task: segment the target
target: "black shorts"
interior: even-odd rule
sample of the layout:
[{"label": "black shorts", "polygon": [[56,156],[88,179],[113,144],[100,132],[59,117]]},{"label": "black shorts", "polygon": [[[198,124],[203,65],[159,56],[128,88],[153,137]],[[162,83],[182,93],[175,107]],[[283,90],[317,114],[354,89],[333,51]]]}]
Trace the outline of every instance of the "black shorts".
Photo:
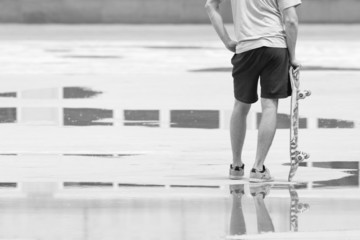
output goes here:
[{"label": "black shorts", "polygon": [[289,75],[290,61],[289,63],[288,49],[284,48],[278,48],[263,47],[255,49],[239,54],[235,54],[231,60],[233,66],[233,70],[232,74],[234,79],[234,94],[236,99],[242,102],[251,104],[256,102],[258,98],[257,90],[259,77],[260,77],[261,94],[261,98],[277,99],[281,98],[285,98],[291,95],[291,88]]}]

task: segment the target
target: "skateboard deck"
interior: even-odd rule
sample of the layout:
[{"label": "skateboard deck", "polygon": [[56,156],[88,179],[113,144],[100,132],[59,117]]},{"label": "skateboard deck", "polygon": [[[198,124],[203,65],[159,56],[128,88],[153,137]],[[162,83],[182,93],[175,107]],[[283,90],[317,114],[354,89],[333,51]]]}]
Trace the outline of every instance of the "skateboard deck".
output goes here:
[{"label": "skateboard deck", "polygon": [[289,183],[293,178],[297,170],[300,163],[311,156],[307,153],[303,152],[298,149],[298,140],[299,118],[299,100],[304,99],[312,94],[307,90],[300,90],[300,77],[299,79],[300,74],[299,70],[295,71],[291,66],[289,73],[292,90],[291,100],[290,119],[290,165],[291,165],[288,178]]},{"label": "skateboard deck", "polygon": [[290,185],[289,184],[290,202],[290,231],[293,232],[298,232],[298,214],[302,213],[306,211],[310,208],[309,204],[305,203],[300,203],[299,201],[299,197],[296,190],[294,186]]}]

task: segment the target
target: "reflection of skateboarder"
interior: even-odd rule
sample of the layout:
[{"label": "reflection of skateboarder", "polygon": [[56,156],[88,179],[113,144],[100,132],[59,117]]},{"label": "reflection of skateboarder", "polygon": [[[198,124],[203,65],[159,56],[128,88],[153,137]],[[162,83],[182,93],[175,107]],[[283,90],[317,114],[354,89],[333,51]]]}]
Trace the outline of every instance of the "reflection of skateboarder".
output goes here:
[{"label": "reflection of skateboarder", "polygon": [[250,191],[252,196],[253,196],[256,212],[257,218],[258,232],[259,234],[269,232],[273,232],[275,231],[273,223],[264,201],[265,197],[269,194],[271,186],[272,185],[267,185],[261,184],[263,185],[250,185]]},{"label": "reflection of skateboarder", "polygon": [[291,92],[288,73],[290,65],[296,68],[300,65],[295,56],[298,24],[296,8],[302,0],[231,0],[237,41],[232,40],[226,30],[219,12],[219,5],[223,0],[207,0],[206,8],[212,23],[214,27],[227,49],[235,53],[232,59],[233,69],[235,103],[230,126],[233,161],[230,167],[230,179],[238,179],[244,176],[244,166],[242,158],[242,149],[246,132],[246,119],[252,103],[258,101],[257,88],[260,77],[261,91],[262,117],[259,128],[257,151],[254,165],[250,173],[251,180],[268,181],[272,180],[269,170],[264,166],[264,162],[273,140],[276,130],[278,99],[288,97]]},{"label": "reflection of skateboarder", "polygon": [[[270,232],[275,232],[275,228],[271,217],[264,201],[267,196],[269,196],[272,185],[265,183],[257,183],[255,184],[249,184],[250,192],[253,197],[256,214],[257,226],[257,230],[258,234]],[[236,236],[245,235],[247,234],[246,226],[243,208],[242,200],[245,195],[244,184],[237,184],[235,185],[230,185],[230,192],[232,196],[232,204],[230,224],[230,235],[228,239],[237,239]],[[289,230],[293,232],[298,232],[298,214],[307,211],[309,208],[309,204],[300,203],[299,198],[294,186],[290,185],[288,188],[290,195],[290,228]],[[286,215],[289,211],[284,211],[284,217],[287,218],[288,216]],[[281,212],[276,215],[282,214]]]},{"label": "reflection of skateboarder", "polygon": [[244,195],[244,184],[238,184],[236,185],[230,185],[230,192],[233,198],[232,199],[232,206],[230,224],[230,234],[231,236],[238,235],[245,235],[246,233],[246,227],[242,204],[242,198]]},{"label": "reflection of skateboarder", "polygon": [[[269,194],[271,185],[250,185],[250,191],[253,198],[256,211],[257,226],[259,234],[269,232],[274,232],[274,226],[271,218],[264,202],[265,197]],[[231,215],[230,228],[230,236],[241,235],[246,235],[246,227],[242,204],[242,198],[244,194],[244,185],[230,185],[230,191],[233,196],[233,202]]]}]

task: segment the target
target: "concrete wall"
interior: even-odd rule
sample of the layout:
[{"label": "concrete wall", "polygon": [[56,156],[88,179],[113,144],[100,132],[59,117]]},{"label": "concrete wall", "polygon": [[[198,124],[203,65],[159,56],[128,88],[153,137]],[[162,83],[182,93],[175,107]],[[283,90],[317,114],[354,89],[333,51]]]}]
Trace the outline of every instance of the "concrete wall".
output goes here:
[{"label": "concrete wall", "polygon": [[[125,23],[209,23],[208,19],[203,7],[206,0],[0,0],[0,22],[5,23]],[[301,21],[309,23],[360,23],[360,0],[303,0],[303,4],[301,8],[300,15]],[[222,9],[225,18],[227,22],[231,22],[231,14],[229,2]]]}]

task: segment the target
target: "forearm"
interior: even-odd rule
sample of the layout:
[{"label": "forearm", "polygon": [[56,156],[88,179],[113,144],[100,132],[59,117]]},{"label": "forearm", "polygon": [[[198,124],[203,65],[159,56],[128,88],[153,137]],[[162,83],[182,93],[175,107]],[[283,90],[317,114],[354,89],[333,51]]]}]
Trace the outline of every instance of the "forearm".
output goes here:
[{"label": "forearm", "polygon": [[227,45],[227,43],[231,41],[231,39],[225,27],[222,16],[221,15],[219,9],[219,1],[214,0],[214,1],[208,0],[205,6],[206,9],[212,24],[216,31],[218,35],[224,44]]},{"label": "forearm", "polygon": [[287,45],[289,53],[290,59],[291,61],[296,59],[296,55],[295,50],[296,52],[296,47],[298,32],[298,22],[296,21],[289,21],[285,23],[285,28]]}]

